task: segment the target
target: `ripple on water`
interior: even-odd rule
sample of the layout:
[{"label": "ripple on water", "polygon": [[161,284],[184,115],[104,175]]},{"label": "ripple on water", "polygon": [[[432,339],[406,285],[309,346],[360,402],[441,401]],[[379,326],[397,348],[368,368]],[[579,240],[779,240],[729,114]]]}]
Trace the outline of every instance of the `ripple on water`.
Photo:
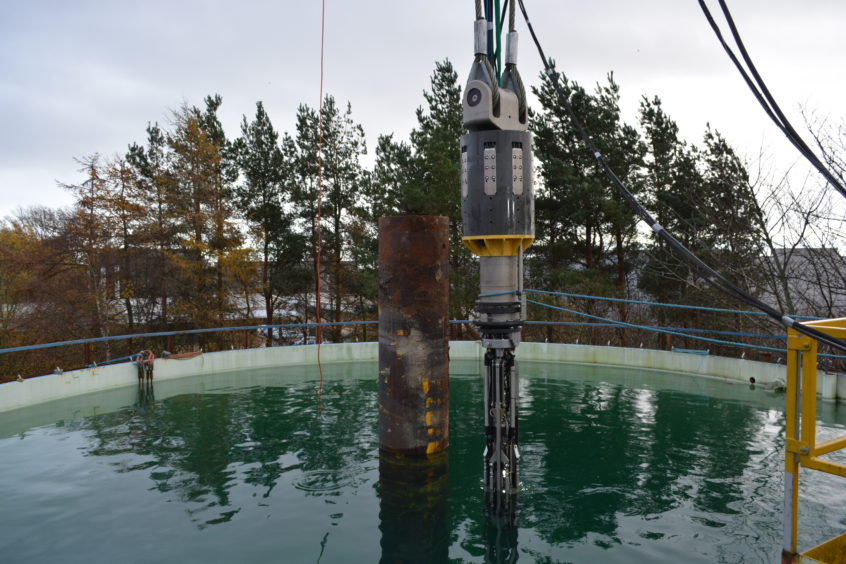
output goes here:
[{"label": "ripple on water", "polygon": [[[2,561],[60,562],[82,558],[96,548],[98,561],[272,561],[284,554],[289,561],[379,561],[383,548],[418,541],[427,526],[445,538],[453,561],[480,562],[517,551],[526,560],[615,563],[646,562],[771,562],[780,551],[784,414],[771,402],[737,401],[730,386],[715,397],[644,384],[631,376],[616,382],[613,373],[594,374],[585,368],[543,366],[544,371],[562,370],[556,377],[532,378],[532,363],[521,365],[521,488],[517,531],[492,528],[482,509],[481,454],[484,443],[480,421],[481,380],[476,375],[451,379],[451,437],[447,502],[438,504],[441,488],[388,496],[379,479],[376,387],[373,366],[358,379],[327,381],[322,410],[316,408],[313,379],[274,387],[230,388],[206,395],[201,379],[196,391],[160,400],[142,413],[130,408],[44,427],[27,429],[0,441],[0,493],[4,514],[15,516],[0,535]],[[810,544],[842,530],[846,503],[838,483],[803,474],[803,534]],[[380,518],[402,520],[405,510],[424,519],[408,527],[380,522]],[[842,433],[842,421],[822,421],[821,437]],[[21,541],[39,534],[49,526],[50,538],[38,544]]]},{"label": "ripple on water", "polygon": [[344,488],[354,486],[356,478],[354,474],[350,472],[331,470],[316,469],[308,471],[291,483],[296,489],[314,494],[330,493],[339,491]]}]

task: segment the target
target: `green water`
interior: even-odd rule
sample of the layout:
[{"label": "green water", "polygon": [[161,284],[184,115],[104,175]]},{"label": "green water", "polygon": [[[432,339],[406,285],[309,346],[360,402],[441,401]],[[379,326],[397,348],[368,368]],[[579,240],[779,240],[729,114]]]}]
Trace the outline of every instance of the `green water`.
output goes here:
[{"label": "green water", "polygon": [[[157,383],[153,394],[132,388],[57,402],[0,416],[0,560],[4,562],[298,562],[493,561],[602,563],[633,562],[775,562],[780,552],[782,524],[783,397],[746,386],[648,372],[526,362],[521,365],[521,490],[515,528],[486,517],[481,486],[483,436],[480,421],[481,381],[473,365],[455,365],[451,383],[451,443],[448,460],[436,468],[400,468],[378,461],[375,365],[369,364],[329,367],[321,406],[316,401],[317,374],[311,369],[287,369]],[[846,525],[846,496],[834,480],[810,474],[802,486],[817,492],[803,496],[801,539],[810,545],[841,532]],[[846,410],[821,403],[821,437],[843,432]]]}]

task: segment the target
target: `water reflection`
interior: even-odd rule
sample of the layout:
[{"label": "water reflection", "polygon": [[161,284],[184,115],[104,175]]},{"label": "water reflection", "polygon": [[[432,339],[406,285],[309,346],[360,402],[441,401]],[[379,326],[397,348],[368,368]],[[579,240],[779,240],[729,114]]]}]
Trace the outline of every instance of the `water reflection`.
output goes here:
[{"label": "water reflection", "polygon": [[88,419],[86,424],[92,432],[92,445],[87,449],[88,455],[109,457],[132,454],[136,464],[116,463],[116,472],[147,470],[156,490],[172,495],[189,506],[187,512],[200,528],[230,521],[239,513],[241,502],[232,502],[231,492],[241,482],[257,489],[256,504],[269,497],[282,476],[288,473],[294,487],[307,496],[337,496],[342,489],[356,483],[365,461],[373,460],[375,383],[349,386],[339,381],[327,384],[324,396],[335,398],[318,415],[311,387],[257,388],[236,392],[180,395],[156,404],[152,388],[140,388],[135,408]]},{"label": "water reflection", "polygon": [[151,379],[139,379],[138,383],[137,398],[134,407],[138,413],[142,414],[155,409],[155,397],[154,384]]},{"label": "water reflection", "polygon": [[381,452],[379,466],[381,563],[412,562],[447,562],[450,537],[447,522],[448,458],[446,453],[428,457],[405,457]]},{"label": "water reflection", "polygon": [[[741,478],[752,450],[749,441],[759,423],[754,411],[742,404],[662,390],[644,396],[641,391],[605,383],[529,380],[526,385],[534,401],[523,417],[524,453],[522,485],[531,489],[524,497],[525,525],[534,529],[550,544],[567,544],[598,534],[612,541],[619,537],[618,515],[655,516],[687,504],[703,513],[735,514],[742,499]],[[132,415],[122,412],[88,419],[96,440],[89,453],[98,457],[130,452],[143,457],[143,461],[118,468],[119,472],[147,469],[157,491],[176,494],[182,502],[197,505],[188,512],[201,527],[231,521],[241,509],[230,498],[231,491],[240,481],[260,488],[262,498],[268,498],[284,473],[297,472],[292,485],[308,496],[334,496],[357,482],[357,468],[373,451],[374,383],[363,383],[358,386],[330,385],[323,414],[317,415],[313,396],[296,389],[258,388],[239,393],[185,394],[156,405],[152,386],[142,385]],[[380,461],[383,510],[399,507],[394,492],[406,493],[415,510],[425,510],[427,501],[413,496],[447,484],[445,469],[443,482],[427,483],[426,470],[409,468],[406,476],[392,472],[393,465]],[[489,515],[478,532],[492,561],[508,561],[516,550],[515,511]],[[463,480],[477,489],[478,469],[465,460],[476,461],[481,439],[476,419],[456,416],[453,442],[466,442],[459,467],[465,467]],[[470,387],[456,394],[459,410],[476,403],[476,383],[459,380],[458,387]],[[481,496],[462,496],[460,515],[470,513]],[[388,535],[389,544],[400,550],[403,544],[391,541],[408,535]],[[409,486],[419,479],[427,484],[419,493]]]},{"label": "water reflection", "polygon": [[518,513],[519,509],[517,496],[513,494],[506,494],[511,499],[503,500],[492,503],[490,496],[486,494],[485,523],[485,562],[489,564],[512,564],[518,560]]},{"label": "water reflection", "polygon": [[[235,389],[169,394],[164,381],[156,389],[141,387],[123,410],[74,420],[74,425],[50,427],[54,438],[77,440],[84,455],[99,459],[77,474],[104,484],[116,473],[126,478],[120,484],[141,484],[127,500],[149,524],[170,511],[168,526],[215,531],[203,541],[233,544],[266,543],[267,555],[283,548],[308,561],[400,561],[513,562],[520,556],[527,560],[621,562],[636,561],[767,562],[778,553],[780,533],[782,399],[744,386],[730,386],[707,395],[665,386],[620,384],[612,373],[591,372],[581,367],[557,367],[553,377],[526,362],[521,419],[522,444],[520,513],[486,513],[479,460],[484,445],[479,377],[452,377],[449,461],[440,466],[408,467],[378,459],[376,379],[326,381],[322,413],[317,412],[314,381]],[[57,476],[47,462],[41,463],[31,453],[51,450],[36,431],[23,439],[1,439],[0,476],[16,476],[14,489],[0,489],[10,513],[22,516],[17,527],[24,527],[31,507],[43,506],[52,481],[79,491],[67,473]],[[111,501],[93,496],[72,503],[96,515],[112,510]],[[57,537],[70,539],[70,520],[53,522]],[[819,520],[813,533],[822,539],[838,532]],[[124,535],[112,530],[116,545],[131,544],[132,525]],[[821,404],[821,417],[846,415],[829,404]],[[196,546],[199,539],[188,534],[174,541]],[[16,451],[28,461],[25,470],[13,461]],[[758,403],[735,400],[734,395],[747,399],[754,393]],[[33,531],[37,531],[38,515],[32,514]]]},{"label": "water reflection", "polygon": [[648,517],[667,512],[687,502],[700,511],[727,515],[736,511],[731,505],[741,497],[741,478],[752,448],[750,440],[760,423],[755,411],[742,404],[665,391],[654,392],[649,399],[651,406],[648,417],[642,417],[644,397],[634,390],[611,384],[589,383],[583,386],[567,383],[552,387],[534,382],[536,395],[545,394],[549,401],[535,404],[533,417],[525,420],[524,433],[543,443],[545,456],[531,467],[533,471],[523,479],[542,486],[534,488],[536,504],[529,520],[552,542],[563,543],[576,541],[591,533],[598,533],[612,540],[618,535],[617,516],[621,514]]}]

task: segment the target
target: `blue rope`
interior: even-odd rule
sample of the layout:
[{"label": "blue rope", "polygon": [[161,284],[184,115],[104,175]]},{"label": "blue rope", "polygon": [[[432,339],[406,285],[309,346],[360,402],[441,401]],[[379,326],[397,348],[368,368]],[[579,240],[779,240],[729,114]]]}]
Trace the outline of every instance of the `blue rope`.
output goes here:
[{"label": "blue rope", "polygon": [[[572,314],[599,320],[604,322],[546,321],[528,320],[525,325],[542,325],[610,328],[623,326],[641,330],[676,335],[682,337],[739,347],[752,348],[784,353],[783,349],[698,337],[689,333],[706,333],[753,338],[786,339],[786,336],[734,332],[692,328],[651,327],[633,324],[600,317],[532,300],[526,300],[530,303]],[[355,325],[375,325],[378,321],[352,321],[346,322],[281,324],[188,330],[115,336],[67,341],[5,349],[0,349],[0,354],[40,349],[91,342],[113,341],[128,338],[205,333],[217,331],[256,330],[272,328],[297,328],[322,326]],[[114,359],[97,364],[99,366],[130,360],[140,353]],[[845,355],[817,354],[819,358],[846,359]],[[473,320],[450,320],[449,324],[462,324],[473,323]]]},{"label": "blue rope", "polygon": [[653,327],[643,326],[601,317],[547,304],[534,300],[527,300],[527,302],[544,307],[563,312],[613,324],[619,326],[667,334],[717,344],[746,348],[750,348],[775,352],[785,353],[785,349],[740,343],[704,337]]},{"label": "blue rope", "polygon": [[243,331],[260,330],[276,328],[305,328],[354,325],[371,325],[378,324],[378,321],[351,321],[349,322],[306,323],[263,325],[199,329],[145,333],[72,340],[10,348],[0,349],[0,354],[20,352],[65,346],[100,342],[124,340],[130,338],[136,338],[161,337],[178,335],[197,334],[216,332]]},{"label": "blue rope", "polygon": [[[586,326],[595,327],[625,327],[667,334],[724,345],[757,349],[784,353],[783,349],[734,342],[697,336],[691,333],[705,333],[738,337],[785,340],[787,336],[748,333],[692,328],[656,327],[638,325],[592,315],[528,299],[527,302],[544,307],[600,321],[599,323],[556,321],[525,321],[527,325]],[[21,352],[81,344],[122,340],[130,338],[159,337],[217,332],[246,331],[256,331],[281,328],[308,328],[338,326],[376,325],[379,321],[349,321],[344,322],[275,324],[156,332],[72,340],[0,349],[0,354]],[[558,292],[527,289],[523,291],[539,294],[580,299],[590,299],[622,303],[736,314],[765,315],[761,312],[650,302]],[[520,295],[518,291],[481,294],[480,298],[514,294]],[[105,365],[131,359],[135,354],[99,363]],[[818,354],[819,358],[846,359],[844,355]],[[473,320],[450,320],[449,324],[460,324],[473,323]],[[817,317],[793,316],[798,319],[822,319]]]},{"label": "blue rope", "polygon": [[[731,336],[752,338],[771,339],[785,340],[787,336],[779,335],[759,334],[706,329],[657,326],[656,329],[673,330],[683,332],[697,333],[716,334],[727,336]],[[568,322],[562,321],[525,321],[525,325],[542,325],[565,326],[577,326],[600,327],[606,328],[609,327],[618,327],[615,323]]]},{"label": "blue rope", "polygon": [[[757,316],[768,316],[764,312],[697,306],[633,300],[619,298],[603,297],[578,294],[529,289],[525,289],[524,292],[544,295],[568,297],[578,299],[589,299],[619,303],[623,303],[661,307],[702,311],[720,313],[741,314]],[[793,319],[816,320],[824,319],[819,317],[791,315]],[[489,294],[492,296],[501,294]]]},{"label": "blue rope", "polygon": [[[771,335],[760,335],[698,329],[679,329],[675,331],[664,328],[643,326],[627,323],[575,311],[532,300],[527,300],[529,303],[605,322],[592,324],[573,322],[541,322],[527,321],[526,324],[542,324],[546,323],[558,325],[558,324],[587,325],[599,327],[610,327],[623,326],[643,330],[674,335],[717,344],[723,344],[743,348],[748,348],[783,353],[784,349],[714,339],[678,332],[679,331],[704,332],[764,338],[785,339],[787,337]],[[846,355],[818,354],[818,358],[825,358],[842,360],[846,359]]]},{"label": "blue rope", "polygon": [[[503,292],[499,292],[491,293],[480,294],[479,297],[481,298],[488,297],[492,297],[504,295],[515,294],[519,295],[519,291],[507,291]],[[527,291],[529,290],[524,290]]]},{"label": "blue rope", "polygon": [[608,328],[609,327],[616,327],[616,325],[612,323],[601,323],[579,322],[551,321],[536,321],[528,320],[523,323],[529,325],[540,325],[563,326],[572,326],[579,327],[579,326]]},{"label": "blue rope", "polygon": [[117,363],[123,361],[132,359],[141,353],[134,353],[134,354],[121,357],[93,364],[92,366],[102,366]]}]

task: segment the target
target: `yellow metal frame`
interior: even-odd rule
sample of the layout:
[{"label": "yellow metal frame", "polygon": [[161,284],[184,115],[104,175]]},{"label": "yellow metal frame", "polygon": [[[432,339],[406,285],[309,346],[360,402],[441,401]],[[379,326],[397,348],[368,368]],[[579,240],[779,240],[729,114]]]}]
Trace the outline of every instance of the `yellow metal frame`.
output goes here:
[{"label": "yellow metal frame", "polygon": [[[814,339],[801,334],[795,330],[789,328],[787,343],[786,431],[785,478],[785,508],[784,553],[786,562],[795,557],[804,562],[823,551],[817,549],[834,545],[846,548],[846,534],[836,538],[801,555],[797,554],[798,535],[799,469],[803,467],[846,478],[846,465],[820,458],[825,455],[846,447],[846,436],[836,438],[817,443],[816,436],[817,369],[818,342]],[[830,336],[842,339],[846,338],[846,318],[839,318],[805,323]],[[817,562],[835,562],[831,560],[813,560]]]},{"label": "yellow metal frame", "polygon": [[463,237],[462,241],[472,252],[478,256],[493,256],[498,257],[517,256],[521,247],[524,252],[534,241],[534,235],[485,235],[483,236],[471,236]]}]

